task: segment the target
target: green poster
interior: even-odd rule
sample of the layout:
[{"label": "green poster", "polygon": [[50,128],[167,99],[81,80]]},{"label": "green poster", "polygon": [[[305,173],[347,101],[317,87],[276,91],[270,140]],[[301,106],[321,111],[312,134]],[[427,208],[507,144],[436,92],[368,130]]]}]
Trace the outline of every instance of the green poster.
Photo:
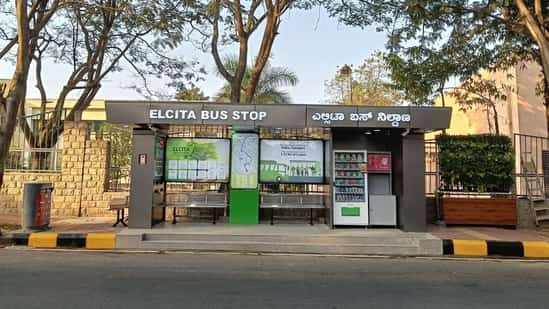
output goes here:
[{"label": "green poster", "polygon": [[160,181],[163,179],[164,165],[164,151],[165,139],[160,137],[156,137],[155,140],[155,147],[154,160],[155,164],[154,175],[156,181]]},{"label": "green poster", "polygon": [[166,147],[166,177],[168,182],[200,182],[217,181],[224,182],[228,181],[229,167],[230,141],[225,139],[174,138],[169,138]]},{"label": "green poster", "polygon": [[324,180],[324,154],[323,141],[311,140],[261,140],[260,173],[260,181],[265,182],[298,183],[322,183]]},{"label": "green poster", "polygon": [[238,189],[253,189],[257,188],[258,182],[258,159],[259,138],[257,134],[253,133],[234,133],[232,139],[232,150],[231,173],[231,187]]}]

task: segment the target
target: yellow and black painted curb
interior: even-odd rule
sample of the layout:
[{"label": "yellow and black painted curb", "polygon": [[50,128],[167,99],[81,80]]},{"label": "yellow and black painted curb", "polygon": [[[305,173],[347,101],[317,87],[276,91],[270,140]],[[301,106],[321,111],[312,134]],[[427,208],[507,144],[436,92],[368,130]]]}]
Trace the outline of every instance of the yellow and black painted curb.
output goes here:
[{"label": "yellow and black painted curb", "polygon": [[15,233],[10,235],[11,243],[15,245],[27,246],[33,248],[39,248],[43,249],[52,248],[80,248],[106,250],[116,249],[116,233],[66,233],[44,232],[36,232],[34,233]]},{"label": "yellow and black painted curb", "polygon": [[549,258],[549,242],[543,241],[505,241],[483,240],[471,240],[445,239],[443,242],[443,255],[463,256],[486,257],[491,256],[538,258]]}]

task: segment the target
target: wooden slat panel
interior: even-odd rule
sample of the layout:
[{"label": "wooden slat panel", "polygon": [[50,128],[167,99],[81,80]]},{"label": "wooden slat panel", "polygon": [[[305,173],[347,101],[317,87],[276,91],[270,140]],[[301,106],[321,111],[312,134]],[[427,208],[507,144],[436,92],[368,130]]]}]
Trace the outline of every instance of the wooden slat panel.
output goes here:
[{"label": "wooden slat panel", "polygon": [[490,225],[516,225],[517,220],[516,207],[516,199],[490,198],[491,199],[472,198],[443,198],[443,205],[444,221],[448,224],[467,224]]}]

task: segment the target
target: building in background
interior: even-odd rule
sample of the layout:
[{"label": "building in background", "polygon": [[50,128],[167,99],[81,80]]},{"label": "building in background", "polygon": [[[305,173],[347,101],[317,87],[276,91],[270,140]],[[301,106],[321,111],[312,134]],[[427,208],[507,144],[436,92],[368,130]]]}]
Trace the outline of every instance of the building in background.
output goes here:
[{"label": "building in background", "polygon": [[[500,133],[513,138],[514,134],[518,134],[547,137],[547,127],[546,112],[542,96],[535,93],[541,76],[540,66],[531,62],[529,64],[520,64],[501,72],[485,72],[481,73],[482,78],[495,81],[499,85],[504,85],[510,88],[505,91],[506,100],[499,100],[496,104]],[[494,112],[482,106],[475,106],[467,110],[462,109],[453,96],[447,95],[445,99],[445,105],[453,108],[450,128],[445,132],[452,135],[461,134],[472,134],[495,133],[494,122]],[[439,97],[436,103],[437,107],[442,105],[442,101]],[[434,138],[431,134],[428,138]]]},{"label": "building in background", "polygon": [[[495,134],[495,116],[497,112],[497,121],[499,125],[499,133],[510,137],[513,141],[515,155],[516,193],[520,196],[545,196],[549,191],[549,144],[547,122],[547,114],[542,94],[537,94],[541,77],[541,67],[534,63],[522,63],[514,66],[505,71],[480,73],[483,79],[492,81],[503,89],[505,99],[495,100],[495,112],[485,106],[474,106],[468,109],[463,109],[454,96],[445,95],[445,106],[452,107],[452,114],[450,128],[446,130],[446,134],[455,135],[480,134]],[[432,141],[439,132],[426,134],[426,162],[427,166],[426,183],[427,192],[434,193],[438,184],[435,180],[437,172],[436,146]],[[442,101],[439,97],[436,102],[436,106],[443,106]]]},{"label": "building in background", "polygon": [[[104,100],[96,99],[91,102],[89,106],[82,114],[82,120],[87,121],[105,121],[106,117],[105,112],[105,107]],[[25,107],[25,115],[34,115],[40,113],[41,105],[41,100],[39,99],[31,98],[26,100]],[[76,99],[66,99],[64,105],[64,109],[67,113],[73,108],[76,103]],[[55,107],[56,101],[55,99],[48,99],[46,107],[47,112],[53,111]]]}]

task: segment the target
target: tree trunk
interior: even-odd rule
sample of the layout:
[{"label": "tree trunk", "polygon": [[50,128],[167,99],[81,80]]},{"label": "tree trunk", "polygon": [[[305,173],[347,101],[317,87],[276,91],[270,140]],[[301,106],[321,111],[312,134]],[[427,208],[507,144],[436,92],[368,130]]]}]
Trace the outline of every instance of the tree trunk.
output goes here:
[{"label": "tree trunk", "polygon": [[19,69],[17,68],[11,83],[13,83],[9,90],[7,99],[5,101],[6,105],[5,110],[0,117],[1,122],[0,129],[0,170],[3,173],[8,155],[9,148],[14,131],[16,126],[18,111],[22,106],[22,102],[25,100],[26,88],[27,74]]},{"label": "tree trunk", "polygon": [[493,117],[495,129],[495,133],[496,135],[500,135],[499,121],[498,117],[499,115],[497,111],[497,108],[495,104],[492,104],[491,106],[493,113]]},{"label": "tree trunk", "polygon": [[[520,14],[524,19],[525,26],[530,34],[532,39],[537,43],[540,53],[542,69],[544,76],[545,80],[549,80],[549,40],[545,33],[546,33],[544,24],[540,24],[539,21],[544,19],[544,16],[536,16],[542,13],[538,3],[536,3],[535,8],[536,17],[535,17],[527,6],[524,0],[515,0],[518,9]],[[549,116],[549,112],[545,114]],[[549,124],[549,117],[547,121]]]},{"label": "tree trunk", "polygon": [[1,188],[3,183],[4,169],[4,165],[2,164],[0,164],[0,188]]},{"label": "tree trunk", "polygon": [[241,85],[242,81],[239,81],[241,82],[234,80],[231,84],[231,91],[230,102],[233,103],[239,103],[241,99]]},{"label": "tree trunk", "polygon": [[489,134],[492,134],[492,123],[490,113],[490,109],[487,105],[485,108],[486,114],[486,119],[488,126],[488,130]]},{"label": "tree trunk", "polygon": [[267,21],[264,32],[263,37],[258,56],[252,69],[250,80],[247,86],[246,91],[246,103],[253,103],[254,96],[262,73],[265,66],[270,56],[273,44],[275,40],[278,30],[280,17],[279,13],[275,10],[271,12],[270,11]]},{"label": "tree trunk", "polygon": [[7,90],[7,97],[2,99],[0,106],[0,176],[0,188],[3,183],[3,176],[9,148],[16,124],[17,118],[19,111],[22,106],[26,96],[26,90],[30,59],[33,50],[33,46],[29,46],[30,38],[30,31],[28,27],[27,6],[27,1],[16,1],[16,11],[18,35],[18,44],[15,71],[10,84]]},{"label": "tree trunk", "polygon": [[[446,107],[445,95],[444,90],[445,84],[442,84],[440,90],[441,101],[442,107]],[[442,128],[442,133],[444,136],[447,132],[447,129],[445,128],[443,130]]]},{"label": "tree trunk", "polygon": [[547,130],[549,130],[549,81],[546,76],[543,79],[543,104],[545,107],[545,120],[547,124]]},{"label": "tree trunk", "polygon": [[240,41],[240,47],[239,54],[238,65],[235,72],[234,77],[231,83],[231,103],[241,103],[241,93],[243,86],[242,86],[245,73],[247,68],[248,46],[248,38],[242,34],[239,39]]}]

